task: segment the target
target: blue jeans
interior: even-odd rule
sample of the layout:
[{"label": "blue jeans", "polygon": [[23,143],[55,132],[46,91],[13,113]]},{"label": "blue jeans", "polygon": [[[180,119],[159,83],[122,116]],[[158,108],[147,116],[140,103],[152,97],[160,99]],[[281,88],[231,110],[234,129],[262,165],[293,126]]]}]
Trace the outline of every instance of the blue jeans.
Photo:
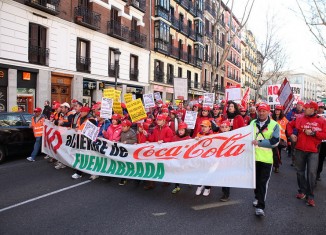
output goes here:
[{"label": "blue jeans", "polygon": [[295,164],[297,171],[297,180],[299,188],[299,193],[303,193],[307,195],[308,197],[313,199],[314,198],[314,194],[313,190],[314,190],[317,172],[318,164],[318,153],[306,152],[296,149],[296,153]]},{"label": "blue jeans", "polygon": [[34,148],[33,152],[32,152],[30,157],[31,157],[34,161],[36,157],[39,152],[40,149],[42,144],[42,136],[40,137],[36,137],[35,143],[34,144]]}]

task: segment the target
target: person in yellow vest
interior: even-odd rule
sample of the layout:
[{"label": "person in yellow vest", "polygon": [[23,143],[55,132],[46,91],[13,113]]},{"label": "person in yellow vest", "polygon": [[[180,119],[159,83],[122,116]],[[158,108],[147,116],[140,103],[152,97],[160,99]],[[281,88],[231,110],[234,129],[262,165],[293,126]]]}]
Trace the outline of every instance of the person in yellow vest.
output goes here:
[{"label": "person in yellow vest", "polygon": [[258,118],[252,121],[251,124],[254,130],[254,139],[252,142],[255,148],[256,166],[256,178],[255,199],[253,205],[255,208],[255,214],[258,216],[265,216],[264,210],[265,208],[265,200],[266,198],[268,185],[271,174],[273,162],[273,153],[272,149],[278,146],[280,139],[280,130],[279,126],[276,121],[272,120],[269,116],[270,112],[270,108],[268,104],[264,103],[260,103],[258,107]]},{"label": "person in yellow vest", "polygon": [[38,154],[41,147],[42,141],[43,130],[43,126],[45,118],[42,114],[42,109],[38,107],[34,109],[34,114],[36,114],[32,117],[30,126],[32,127],[34,134],[36,140],[35,141],[33,152],[32,152],[30,157],[27,158],[28,161],[33,162],[34,162],[37,155]]},{"label": "person in yellow vest", "polygon": [[276,104],[275,109],[271,117],[273,120],[277,122],[280,128],[280,142],[277,148],[273,148],[273,156],[274,162],[273,164],[275,173],[279,173],[279,165],[281,162],[281,151],[282,149],[287,147],[287,143],[286,128],[288,121],[284,114],[283,107],[282,105],[277,105]]}]

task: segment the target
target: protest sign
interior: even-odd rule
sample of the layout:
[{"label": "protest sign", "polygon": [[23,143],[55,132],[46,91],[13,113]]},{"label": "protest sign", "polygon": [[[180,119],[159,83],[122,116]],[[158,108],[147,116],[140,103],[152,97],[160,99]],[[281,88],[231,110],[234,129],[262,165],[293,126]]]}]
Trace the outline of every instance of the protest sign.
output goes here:
[{"label": "protest sign", "polygon": [[120,90],[115,90],[114,93],[114,101],[117,102],[121,103],[121,98],[120,100],[121,92]]},{"label": "protest sign", "polygon": [[160,92],[155,92],[154,95],[154,97],[156,101],[161,100],[162,100]]},{"label": "protest sign", "polygon": [[153,93],[148,93],[150,94],[143,94],[143,99],[145,108],[148,108],[155,107],[154,97]]},{"label": "protest sign", "polygon": [[113,101],[112,99],[103,97],[101,103],[100,117],[103,118],[110,119],[112,116]]},{"label": "protest sign", "polygon": [[290,84],[286,78],[285,78],[278,92],[278,98],[280,103],[284,108],[284,113],[287,113],[289,110],[294,100],[294,96],[291,89]]},{"label": "protest sign", "polygon": [[215,100],[215,94],[213,93],[204,93],[203,107],[204,106],[208,106],[212,108],[213,108],[213,107]]},{"label": "protest sign", "polygon": [[103,89],[103,97],[108,98],[114,99],[114,95],[115,91],[113,88],[108,88],[110,89]]},{"label": "protest sign", "polygon": [[176,182],[184,184],[231,187],[248,188],[255,188],[255,165],[254,148],[252,144],[253,136],[253,126],[251,125],[228,132],[201,137],[199,140],[192,139],[181,141],[158,144],[159,143],[130,144],[132,145],[114,142],[101,138],[97,138],[95,142],[72,129],[68,129],[56,126],[48,120],[45,120],[44,131],[42,141],[42,152],[47,154],[68,166],[89,174],[115,177],[166,182]]},{"label": "protest sign", "polygon": [[174,83],[174,99],[187,100],[188,100],[188,79],[184,78],[175,78],[173,79]]},{"label": "protest sign", "polygon": [[82,134],[93,141],[95,141],[97,137],[99,132],[99,128],[95,125],[89,121],[87,119],[87,121],[82,131]]},{"label": "protest sign", "polygon": [[189,111],[187,110],[185,115],[184,122],[188,125],[188,129],[194,129],[195,127],[197,116],[198,112],[196,111]]},{"label": "protest sign", "polygon": [[124,94],[124,97],[125,103],[131,102],[133,99],[133,97],[132,93],[128,93]]},{"label": "protest sign", "polygon": [[225,89],[225,94],[228,94],[228,100],[233,100],[233,101],[237,100],[241,100],[242,98],[242,94],[241,87],[235,86],[230,86]]},{"label": "protest sign", "polygon": [[121,103],[119,102],[114,101],[113,103],[113,107],[114,113],[118,113],[117,114],[123,115],[123,111],[121,105]]},{"label": "protest sign", "polygon": [[147,115],[141,99],[140,98],[135,100],[134,100],[128,103],[126,103],[127,110],[132,121],[132,122],[136,122],[147,118]]}]

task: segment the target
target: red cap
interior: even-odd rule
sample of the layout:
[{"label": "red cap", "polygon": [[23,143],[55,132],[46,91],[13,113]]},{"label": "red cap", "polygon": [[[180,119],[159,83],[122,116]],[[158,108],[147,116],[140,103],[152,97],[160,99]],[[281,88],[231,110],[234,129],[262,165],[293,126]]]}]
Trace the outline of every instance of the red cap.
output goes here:
[{"label": "red cap", "polygon": [[61,104],[60,103],[56,103],[55,105],[54,103],[54,109],[57,109],[61,107]]},{"label": "red cap", "polygon": [[144,123],[145,122],[138,122],[137,125],[138,127],[142,127],[143,129]]},{"label": "red cap", "polygon": [[95,110],[100,108],[101,107],[97,104],[95,104],[92,106],[92,110]]},{"label": "red cap", "polygon": [[229,120],[225,120],[221,122],[220,125],[221,126],[226,126],[230,127],[231,125],[230,121]]},{"label": "red cap", "polygon": [[150,125],[150,123],[144,123],[143,126],[144,129],[147,130],[149,129]]},{"label": "red cap", "polygon": [[300,100],[296,103],[299,105],[305,105],[303,101]]},{"label": "red cap", "polygon": [[150,118],[148,118],[144,121],[149,124],[153,123],[153,120]]},{"label": "red cap", "polygon": [[96,111],[95,114],[96,116],[100,116],[100,111]]},{"label": "red cap", "polygon": [[187,127],[188,127],[186,123],[182,122],[180,122],[178,126],[178,129],[187,129]]},{"label": "red cap", "polygon": [[166,120],[166,116],[161,114],[159,115],[157,115],[156,120]]},{"label": "red cap", "polygon": [[213,109],[219,109],[219,105],[215,104],[213,105]]},{"label": "red cap", "polygon": [[259,111],[262,110],[270,111],[270,106],[267,104],[263,102],[261,103],[260,103],[257,110]]},{"label": "red cap", "polygon": [[121,124],[123,125],[121,126],[127,126],[129,127],[133,124],[128,120],[124,120]]},{"label": "red cap", "polygon": [[226,100],[222,100],[221,103],[226,103]]},{"label": "red cap", "polygon": [[203,106],[202,110],[205,111],[210,111],[212,109],[208,106]]},{"label": "red cap", "polygon": [[85,106],[81,108],[80,111],[81,112],[88,112],[86,113],[90,112],[90,108],[89,107],[85,107]]},{"label": "red cap", "polygon": [[111,119],[116,120],[120,120],[121,119],[121,115],[117,114],[113,114]]},{"label": "red cap", "polygon": [[58,104],[56,103],[60,103],[57,101],[53,101],[52,104],[53,105]]},{"label": "red cap", "polygon": [[176,110],[174,110],[174,109],[170,111],[170,114],[176,114],[177,113]]},{"label": "red cap", "polygon": [[197,107],[200,108],[202,106],[198,103],[197,103],[193,105],[195,106],[193,107]]},{"label": "red cap", "polygon": [[73,99],[72,98],[71,103],[77,103],[79,101],[75,99]]},{"label": "red cap", "polygon": [[126,104],[125,103],[121,103],[121,108],[126,109]]},{"label": "red cap", "polygon": [[281,105],[276,105],[275,108],[275,110],[283,110],[283,106]]},{"label": "red cap", "polygon": [[211,122],[208,120],[204,120],[201,122],[201,126],[206,126],[211,127]]},{"label": "red cap", "polygon": [[167,108],[163,108],[162,111],[162,113],[169,113],[169,110]]},{"label": "red cap", "polygon": [[247,110],[243,107],[241,107],[240,110],[240,112],[246,112]]},{"label": "red cap", "polygon": [[311,101],[307,102],[304,106],[304,108],[313,108],[315,110],[319,109],[318,108],[318,104],[317,103],[313,101]]},{"label": "red cap", "polygon": [[322,102],[318,102],[318,107],[320,107],[325,108],[325,104]]},{"label": "red cap", "polygon": [[38,107],[37,106],[34,110],[34,112],[42,112],[42,109]]},{"label": "red cap", "polygon": [[163,108],[168,108],[168,105],[166,104],[162,104],[161,108],[162,108],[165,109]]}]

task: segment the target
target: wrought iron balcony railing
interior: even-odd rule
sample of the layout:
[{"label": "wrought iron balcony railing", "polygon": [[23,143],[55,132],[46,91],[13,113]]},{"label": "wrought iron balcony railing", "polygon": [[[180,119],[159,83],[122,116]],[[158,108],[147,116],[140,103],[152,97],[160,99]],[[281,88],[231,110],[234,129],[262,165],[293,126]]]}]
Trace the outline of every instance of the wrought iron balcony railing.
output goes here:
[{"label": "wrought iron balcony railing", "polygon": [[131,0],[130,3],[130,5],[145,13],[146,11],[146,0]]},{"label": "wrought iron balcony railing", "polygon": [[139,46],[143,48],[145,48],[147,43],[147,36],[145,34],[141,34],[141,33],[135,30],[131,30],[130,33],[130,43],[134,44],[135,45]]},{"label": "wrought iron balcony railing", "polygon": [[48,48],[42,47],[36,45],[32,45],[34,44],[30,42],[29,45],[29,49],[28,54],[29,62],[35,64],[44,65],[48,65],[48,61],[49,55],[50,50]]},{"label": "wrought iron balcony railing", "polygon": [[90,73],[91,62],[91,58],[81,56],[77,56],[76,59],[76,65],[77,71]]},{"label": "wrought iron balcony railing", "polygon": [[155,8],[155,16],[157,17],[161,17],[166,20],[169,21],[170,21],[170,12],[163,7],[159,5],[156,5]]},{"label": "wrought iron balcony railing", "polygon": [[165,83],[164,78],[164,74],[165,76],[164,72],[158,71],[154,71],[154,81],[156,82]]},{"label": "wrought iron balcony railing", "polygon": [[115,21],[108,21],[107,28],[108,26],[108,35],[112,36],[125,41],[128,41],[130,36],[130,32],[128,27],[123,25],[119,22]]},{"label": "wrought iron balcony railing", "polygon": [[60,13],[59,9],[60,1],[61,0],[25,0],[25,4],[27,5],[35,8],[53,15],[56,15]]},{"label": "wrought iron balcony railing", "polygon": [[130,80],[134,81],[138,81],[139,70],[137,69],[130,69]]},{"label": "wrought iron balcony railing", "polygon": [[99,30],[100,29],[101,19],[101,14],[94,12],[87,8],[86,7],[78,6],[79,7],[75,7],[75,13],[74,11],[76,23],[81,25],[95,30]]}]

